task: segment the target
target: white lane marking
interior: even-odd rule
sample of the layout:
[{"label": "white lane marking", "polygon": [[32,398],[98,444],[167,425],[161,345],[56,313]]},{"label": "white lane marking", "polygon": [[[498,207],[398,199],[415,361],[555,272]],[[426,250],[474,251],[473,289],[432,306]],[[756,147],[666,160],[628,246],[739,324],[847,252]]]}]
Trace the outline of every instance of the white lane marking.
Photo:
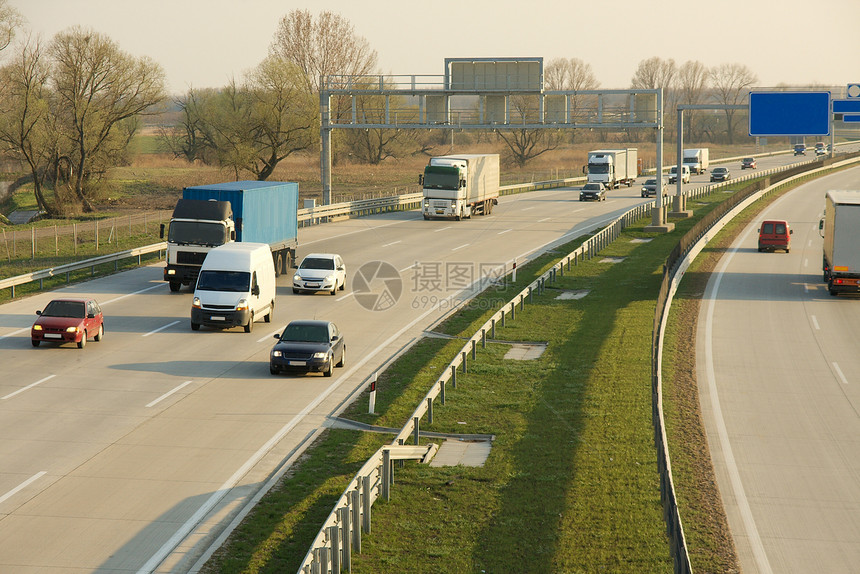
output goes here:
[{"label": "white lane marking", "polygon": [[23,392],[32,388],[38,385],[55,377],[57,375],[50,375],[40,380],[20,389],[0,398],[0,400],[5,400]]},{"label": "white lane marking", "polygon": [[818,322],[816,316],[812,315],[811,318],[812,321],[815,329],[820,331],[820,327]]},{"label": "white lane marking", "polygon": [[547,221],[553,218],[550,217],[546,217],[548,218],[544,218],[537,221],[538,223]]},{"label": "white lane marking", "polygon": [[803,265],[804,267],[808,267],[808,258],[804,258],[804,262]]},{"label": "white lane marking", "polygon": [[[772,574],[772,570],[753,516],[737,466],[722,411],[716,384],[713,351],[713,320],[715,303],[723,276],[738,248],[732,248],[721,264],[709,293],[705,293],[708,303],[705,328],[705,361],[708,387],[711,398],[713,413],[720,443],[723,452],[727,470],[752,551],[760,572],[764,574]],[[740,243],[745,245],[753,228],[743,236]]]},{"label": "white lane marking", "polygon": [[416,262],[398,271],[400,272],[401,273],[402,273],[411,269],[419,266],[419,264],[420,263]]},{"label": "white lane marking", "polygon": [[162,546],[138,571],[138,574],[151,574],[161,563],[193,530],[204,518],[253,466],[257,464],[268,452],[321,403],[344,381],[348,380],[354,373],[404,333],[432,313],[437,312],[439,307],[453,297],[453,296],[440,301],[438,306],[433,306],[403,327],[366,355],[351,368],[336,378],[332,384],[307,405],[262,446],[225,482],[197,510]]},{"label": "white lane marking", "polygon": [[272,340],[275,336],[276,335],[280,335],[280,333],[284,330],[285,326],[279,329],[279,330],[271,332],[267,335],[257,340],[256,342],[259,343]]},{"label": "white lane marking", "polygon": [[181,322],[180,320],[177,320],[162,326],[141,336],[146,337],[159,332]]},{"label": "white lane marking", "polygon": [[832,364],[838,376],[843,384],[848,385],[849,383],[843,372],[841,370],[838,364],[839,363],[833,362]]},{"label": "white lane marking", "polygon": [[470,245],[470,244],[467,243],[451,249],[453,250],[451,251],[456,251],[460,249],[464,248]]},{"label": "white lane marking", "polygon": [[119,296],[113,299],[107,300],[109,301],[100,302],[100,305],[106,305],[120,300],[128,297],[146,292],[160,287],[164,287],[168,285],[167,283],[160,283],[135,292],[134,292]]},{"label": "white lane marking", "polygon": [[31,327],[24,327],[26,328],[19,329],[17,330],[2,336],[0,336],[0,340],[17,335],[21,333],[26,332],[31,330]]},{"label": "white lane marking", "polygon": [[190,380],[185,382],[168,392],[162,395],[156,399],[145,405],[148,408],[153,406],[172,395],[193,382],[194,381]]},{"label": "white lane marking", "polygon": [[390,246],[395,245],[402,242],[402,240],[398,240],[387,244],[383,244],[382,247],[386,247]]},{"label": "white lane marking", "polygon": [[2,503],[43,476],[48,473],[45,471],[41,471],[36,474],[13,489],[8,492],[0,498],[0,503]]},{"label": "white lane marking", "polygon": [[453,227],[451,226],[447,226],[436,230],[434,230],[434,233],[440,232],[449,229]]},{"label": "white lane marking", "polygon": [[513,229],[507,229],[502,231],[501,231],[497,233],[499,235],[507,233],[513,231]]},{"label": "white lane marking", "polygon": [[351,292],[349,293],[344,295],[336,299],[336,301],[341,301],[353,296],[355,294]]},{"label": "white lane marking", "polygon": [[534,209],[535,206],[529,206],[531,207],[526,207],[520,210],[521,211],[525,211],[529,210]]},{"label": "white lane marking", "polygon": [[372,226],[374,227],[369,226],[363,229],[360,229],[348,232],[338,235],[331,236],[311,241],[302,241],[301,245],[304,246],[324,241],[335,239],[362,232],[371,231],[393,225],[401,224],[408,221],[417,220],[417,218],[411,218],[411,219],[395,221],[384,225]]}]

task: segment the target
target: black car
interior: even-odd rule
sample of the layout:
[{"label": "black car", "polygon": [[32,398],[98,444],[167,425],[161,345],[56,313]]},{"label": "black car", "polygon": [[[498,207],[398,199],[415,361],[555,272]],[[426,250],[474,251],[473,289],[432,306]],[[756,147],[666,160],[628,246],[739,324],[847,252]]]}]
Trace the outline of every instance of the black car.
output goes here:
[{"label": "black car", "polygon": [[722,167],[716,167],[711,171],[710,182],[721,181],[725,181],[730,179],[730,173],[728,168]]},{"label": "black car", "polygon": [[579,198],[580,201],[591,200],[602,201],[600,200],[606,201],[606,188],[602,182],[591,182],[591,183],[587,183],[582,187]]},{"label": "black car", "polygon": [[[641,195],[643,198],[657,195],[657,178],[651,178],[645,180],[644,184],[641,190]],[[664,176],[662,183],[663,183],[661,191],[662,191],[662,196],[667,196],[668,192],[666,179]]]},{"label": "black car", "polygon": [[344,367],[346,348],[343,335],[333,322],[319,320],[297,320],[289,323],[281,334],[273,337],[278,340],[270,354],[270,374],[277,374],[283,371],[321,372],[327,377],[332,376],[333,367]]},{"label": "black car", "polygon": [[806,151],[806,147],[805,144],[796,144],[794,147],[794,154],[795,156],[800,155],[805,155]]}]

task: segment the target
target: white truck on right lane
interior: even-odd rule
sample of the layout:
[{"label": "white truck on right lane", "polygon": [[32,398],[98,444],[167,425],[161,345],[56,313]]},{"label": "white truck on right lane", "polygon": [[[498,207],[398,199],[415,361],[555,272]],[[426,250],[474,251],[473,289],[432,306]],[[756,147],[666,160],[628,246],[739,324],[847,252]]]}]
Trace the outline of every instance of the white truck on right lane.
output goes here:
[{"label": "white truck on right lane", "polygon": [[692,148],[683,150],[683,164],[689,167],[690,172],[698,175],[703,173],[709,168],[709,148]]},{"label": "white truck on right lane", "polygon": [[625,149],[608,149],[596,150],[588,152],[587,165],[587,183],[603,183],[607,189],[617,188],[624,183],[630,188],[638,175],[638,148],[627,148]]},{"label": "white truck on right lane", "polygon": [[836,296],[840,293],[860,293],[860,191],[832,190],[825,195],[825,214],[820,223],[824,238],[823,249],[823,278],[831,295]]}]

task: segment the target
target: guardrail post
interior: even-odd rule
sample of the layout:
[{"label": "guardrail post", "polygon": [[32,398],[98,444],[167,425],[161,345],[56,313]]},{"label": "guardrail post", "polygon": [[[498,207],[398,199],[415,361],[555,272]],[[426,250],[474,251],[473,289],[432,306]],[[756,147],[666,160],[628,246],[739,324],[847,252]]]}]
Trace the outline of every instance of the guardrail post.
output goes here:
[{"label": "guardrail post", "polygon": [[345,568],[347,572],[351,572],[351,546],[352,538],[350,514],[350,505],[340,509],[341,518],[340,522],[342,526],[342,569]]},{"label": "guardrail post", "polygon": [[446,389],[446,382],[442,379],[439,384],[440,384],[440,396],[441,404],[445,406],[446,399],[445,395]]},{"label": "guardrail post", "polygon": [[532,303],[533,297],[533,290],[531,286],[529,286],[528,291],[528,298],[530,303]]},{"label": "guardrail post", "polygon": [[364,532],[369,534],[371,531],[371,512],[372,502],[370,480],[370,476],[362,476],[363,491],[362,504],[363,508],[362,519]]},{"label": "guardrail post", "polygon": [[516,302],[515,300],[511,302],[511,316],[512,320],[515,320],[516,312]]},{"label": "guardrail post", "polygon": [[520,297],[520,310],[522,310],[524,309],[524,305],[525,299],[521,294]]},{"label": "guardrail post", "polygon": [[352,531],[352,545],[357,553],[361,553],[361,491],[360,486],[358,486],[352,493],[351,510],[352,508],[352,523],[351,527]]},{"label": "guardrail post", "polygon": [[476,342],[473,338],[471,341],[471,350],[472,360],[476,360]]},{"label": "guardrail post", "polygon": [[451,376],[452,385],[456,390],[457,384],[457,375],[456,366],[452,365],[451,370]]},{"label": "guardrail post", "polygon": [[504,306],[501,311],[502,327],[505,327],[506,325],[506,312],[504,308]]},{"label": "guardrail post", "polygon": [[[428,421],[428,425],[433,423],[433,398],[427,398]],[[418,443],[418,437],[417,432],[415,437],[416,441],[416,446]]]},{"label": "guardrail post", "polygon": [[393,478],[393,470],[391,466],[390,451],[384,448],[383,453],[382,475],[381,488],[381,495],[384,500],[389,501],[390,499],[390,485]]},{"label": "guardrail post", "polygon": [[340,550],[339,527],[337,525],[329,527],[330,550],[332,570],[335,574],[339,574],[341,571],[340,564]]},{"label": "guardrail post", "polygon": [[492,318],[491,323],[491,338],[495,338],[496,319],[494,318]]},{"label": "guardrail post", "polygon": [[461,352],[462,364],[461,363],[462,371],[463,373],[467,373],[467,354],[465,351]]},{"label": "guardrail post", "polygon": [[487,339],[486,334],[486,329],[484,328],[482,328],[482,348],[486,348],[486,343]]},{"label": "guardrail post", "polygon": [[318,556],[318,560],[316,563],[316,572],[319,574],[323,573],[328,574],[329,570],[329,551],[328,547],[324,547],[319,550]]}]

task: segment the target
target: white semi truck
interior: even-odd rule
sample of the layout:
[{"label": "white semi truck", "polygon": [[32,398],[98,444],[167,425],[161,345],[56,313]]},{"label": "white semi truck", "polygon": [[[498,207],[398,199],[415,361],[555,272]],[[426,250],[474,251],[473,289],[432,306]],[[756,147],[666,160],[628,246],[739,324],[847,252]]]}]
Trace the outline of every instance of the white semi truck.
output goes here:
[{"label": "white semi truck", "polygon": [[827,192],[825,200],[825,213],[820,225],[823,231],[823,278],[827,285],[830,295],[835,296],[841,293],[860,293],[860,191],[836,190]]},{"label": "white semi truck", "polygon": [[498,203],[499,191],[499,154],[459,154],[431,158],[419,180],[423,188],[422,210],[424,219],[439,218],[453,218],[457,220],[470,217],[474,214],[487,215],[491,213],[492,207]]},{"label": "white semi truck", "polygon": [[588,152],[587,176],[587,183],[602,183],[609,189],[616,188],[625,183],[630,188],[638,175],[638,148],[627,148],[625,149],[612,149],[596,150]]},{"label": "white semi truck", "polygon": [[683,164],[689,167],[691,173],[700,174],[705,172],[709,166],[709,148],[692,148],[683,150]]}]

